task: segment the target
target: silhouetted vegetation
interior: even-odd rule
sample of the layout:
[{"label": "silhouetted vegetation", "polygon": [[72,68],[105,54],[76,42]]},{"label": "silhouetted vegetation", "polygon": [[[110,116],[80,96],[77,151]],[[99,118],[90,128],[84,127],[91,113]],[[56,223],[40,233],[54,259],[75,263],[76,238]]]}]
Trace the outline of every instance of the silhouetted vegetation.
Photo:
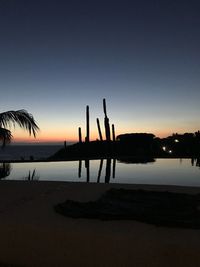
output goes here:
[{"label": "silhouetted vegetation", "polygon": [[127,156],[131,155],[132,156],[134,155],[139,157],[143,155],[145,155],[147,158],[149,155],[153,155],[154,151],[154,137],[156,137],[152,134],[144,133],[134,133],[130,134],[124,134],[117,136],[118,145],[117,148],[117,153],[121,155]]},{"label": "silhouetted vegetation", "polygon": [[169,158],[174,157],[200,158],[200,131],[194,133],[174,134],[166,138],[159,138],[154,135],[150,133],[140,133],[122,134],[116,137],[116,141],[102,141],[80,142],[64,148],[60,150],[54,155],[49,159],[54,160],[81,159],[88,158],[106,158],[110,157],[117,158],[134,158],[144,162],[155,158],[162,157],[167,157]]},{"label": "silhouetted vegetation", "polygon": [[37,132],[39,129],[39,128],[34,119],[32,115],[25,110],[18,110],[16,111],[9,111],[1,113],[0,114],[0,140],[2,143],[3,148],[7,143],[10,143],[12,139],[12,135],[10,130],[6,129],[8,127],[12,124],[11,123],[15,126],[15,124],[18,124],[21,128],[27,130],[31,136],[32,133],[35,138]]},{"label": "silhouetted vegetation", "polygon": [[160,143],[164,154],[171,154],[175,157],[199,157],[200,155],[200,132],[198,131],[194,133],[174,134],[166,138],[160,139]]},{"label": "silhouetted vegetation", "polygon": [[78,129],[79,142],[67,147],[65,142],[64,148],[60,150],[49,159],[52,160],[64,160],[96,158],[132,158],[139,159],[139,161],[147,162],[157,157],[187,157],[200,158],[200,132],[180,134],[174,134],[171,136],[162,139],[157,137],[151,133],[128,133],[119,135],[115,138],[115,127],[112,123],[112,141],[111,139],[111,135],[109,119],[107,115],[106,100],[103,98],[104,125],[105,129],[105,141],[103,138],[99,118],[96,119],[98,132],[100,140],[94,141],[90,141],[89,106],[86,106],[86,133],[85,142],[82,142],[82,135],[80,126]]}]

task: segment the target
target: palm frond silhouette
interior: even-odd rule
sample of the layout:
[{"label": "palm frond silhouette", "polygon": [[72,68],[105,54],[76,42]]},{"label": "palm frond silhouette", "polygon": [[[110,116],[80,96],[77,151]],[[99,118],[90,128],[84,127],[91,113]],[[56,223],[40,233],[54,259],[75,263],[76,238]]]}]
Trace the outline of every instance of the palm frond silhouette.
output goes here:
[{"label": "palm frond silhouette", "polygon": [[13,110],[0,113],[0,141],[2,141],[3,147],[8,143],[10,143],[12,139],[12,135],[10,130],[6,129],[8,128],[12,125],[16,126],[16,123],[21,128],[29,132],[29,134],[34,136],[35,138],[36,136],[36,135],[39,130],[39,128],[35,121],[33,116],[25,110],[22,109],[22,110],[13,111]]}]

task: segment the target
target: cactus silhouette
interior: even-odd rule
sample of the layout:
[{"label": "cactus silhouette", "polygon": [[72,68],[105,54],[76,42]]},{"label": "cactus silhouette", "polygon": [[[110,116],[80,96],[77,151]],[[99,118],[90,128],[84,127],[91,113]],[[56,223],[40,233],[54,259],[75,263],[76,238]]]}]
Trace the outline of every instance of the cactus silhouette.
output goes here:
[{"label": "cactus silhouette", "polygon": [[79,139],[79,143],[82,143],[82,138],[81,127],[79,127],[78,130]]},{"label": "cactus silhouette", "polygon": [[112,140],[115,141],[116,140],[115,135],[115,128],[113,123],[112,126]]},{"label": "cactus silhouette", "polygon": [[89,107],[87,104],[86,109],[86,136],[85,141],[88,142],[90,141],[89,130]]},{"label": "cactus silhouette", "polygon": [[110,131],[109,118],[107,117],[106,102],[105,97],[103,100],[103,108],[105,117],[104,120],[105,129],[106,141],[110,141],[111,140],[110,135]]},{"label": "cactus silhouette", "polygon": [[99,135],[100,141],[103,141],[101,129],[99,120],[97,117],[97,126]]}]

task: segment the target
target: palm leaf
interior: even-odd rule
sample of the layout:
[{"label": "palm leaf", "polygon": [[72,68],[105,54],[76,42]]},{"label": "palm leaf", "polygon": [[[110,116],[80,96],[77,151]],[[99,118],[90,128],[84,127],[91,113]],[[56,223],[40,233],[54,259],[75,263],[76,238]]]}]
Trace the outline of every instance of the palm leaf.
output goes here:
[{"label": "palm leaf", "polygon": [[15,124],[18,124],[21,128],[27,130],[31,136],[32,133],[35,138],[36,136],[36,134],[39,129],[32,115],[25,110],[23,110],[11,111],[13,110],[1,113],[0,114],[0,127],[5,127],[3,128],[10,127],[12,123],[15,127]]},{"label": "palm leaf", "polygon": [[11,142],[12,138],[12,136],[11,131],[10,131],[7,129],[1,128],[0,126],[0,141],[2,141],[3,145],[2,144],[3,148],[6,144]]}]

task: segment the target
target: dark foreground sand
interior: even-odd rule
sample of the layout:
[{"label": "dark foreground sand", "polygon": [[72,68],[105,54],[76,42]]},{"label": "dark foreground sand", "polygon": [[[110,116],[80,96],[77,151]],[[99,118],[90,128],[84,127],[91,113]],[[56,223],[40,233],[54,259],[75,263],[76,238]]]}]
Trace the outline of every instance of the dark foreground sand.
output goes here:
[{"label": "dark foreground sand", "polygon": [[164,267],[175,266],[200,266],[200,230],[180,229],[174,228],[158,227],[134,221],[104,221],[81,219],[73,219],[64,217],[54,212],[54,205],[67,199],[83,201],[94,200],[100,196],[104,191],[112,187],[135,188],[142,188],[160,190],[164,190],[193,193],[200,193],[200,188],[167,187],[155,186],[130,186],[99,184],[73,183],[49,182],[28,182],[0,181],[0,266],[71,266],[82,266],[87,267],[94,266],[130,266],[155,267],[160,266]]}]

